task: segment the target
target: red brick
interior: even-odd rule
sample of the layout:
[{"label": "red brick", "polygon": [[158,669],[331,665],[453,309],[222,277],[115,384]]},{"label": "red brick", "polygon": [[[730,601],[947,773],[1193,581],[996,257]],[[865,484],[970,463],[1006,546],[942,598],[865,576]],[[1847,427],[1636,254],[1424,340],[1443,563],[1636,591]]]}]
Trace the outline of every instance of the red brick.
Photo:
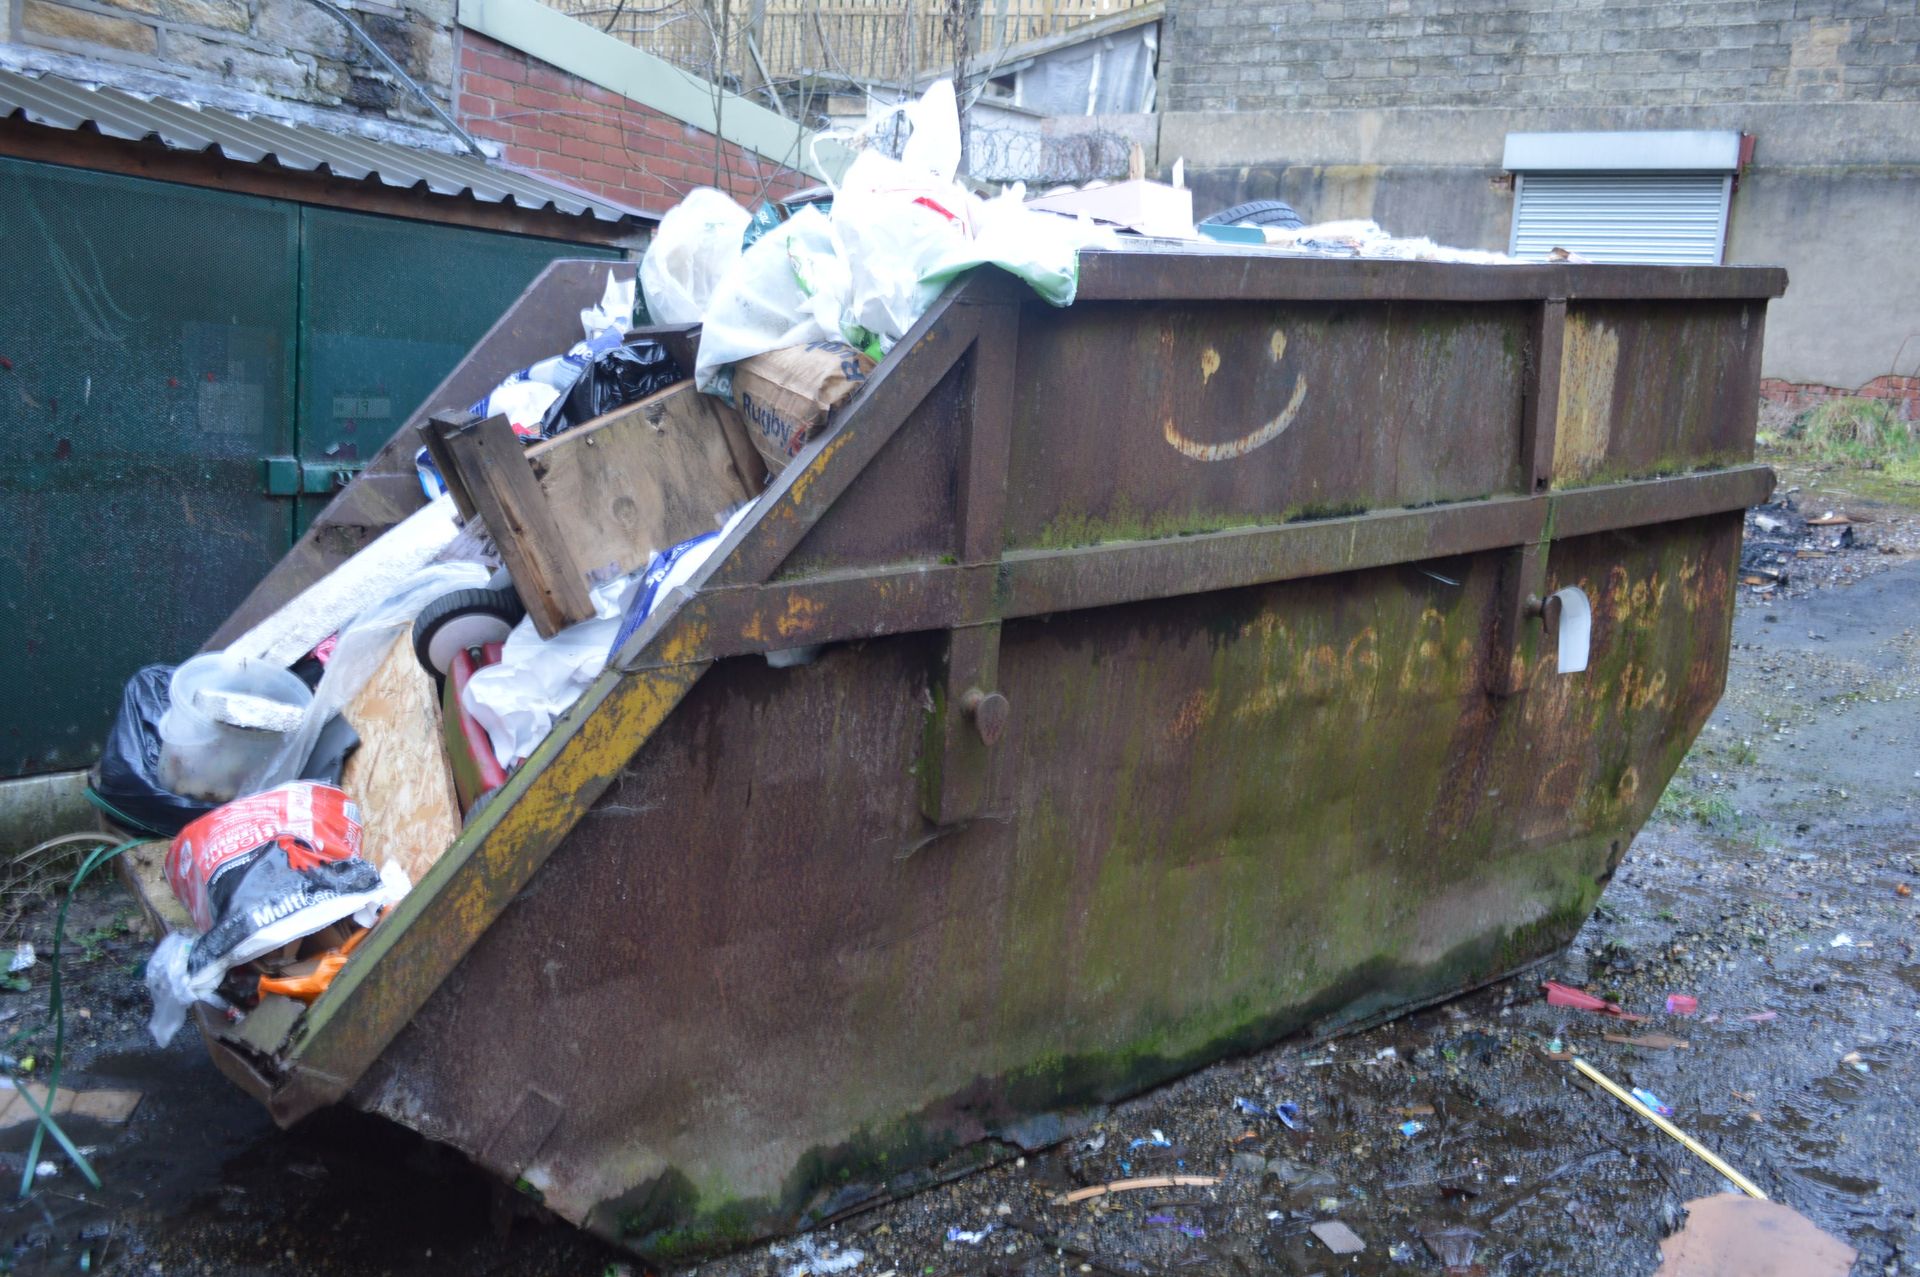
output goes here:
[{"label": "red brick", "polygon": [[558,150],[561,154],[578,158],[584,161],[603,161],[606,156],[606,147],[601,143],[577,137],[563,136]]},{"label": "red brick", "polygon": [[509,145],[504,152],[504,159],[511,165],[527,168],[536,168],[542,157],[540,153],[531,148],[523,146]]},{"label": "red brick", "polygon": [[527,81],[541,88],[573,95],[584,81],[551,65],[537,60],[529,60]]},{"label": "red brick", "polygon": [[468,72],[494,77],[499,80],[515,83],[523,82],[526,77],[526,69],[522,63],[512,58],[484,51],[474,51],[463,58]]},{"label": "red brick", "polygon": [[482,117],[477,118],[469,116],[464,122],[468,131],[478,136],[508,143],[513,140],[514,132],[512,126],[505,122]]},{"label": "red brick", "polygon": [[576,158],[542,153],[532,167],[537,171],[568,179],[576,179],[582,174],[582,162]]},{"label": "red brick", "polygon": [[514,100],[515,86],[507,81],[492,75],[470,71],[463,78],[462,88],[466,94],[503,102],[510,102]]},{"label": "red brick", "polygon": [[541,125],[540,117],[525,117],[518,122],[513,133],[513,140],[522,146],[531,146],[536,150],[553,154],[561,154],[561,138]]},{"label": "red brick", "polygon": [[566,110],[572,106],[571,101],[548,89],[526,84],[517,87],[514,93],[514,102],[523,107],[548,111]]},{"label": "red brick", "polygon": [[464,91],[459,97],[458,110],[461,116],[470,119],[491,117],[494,105],[494,99],[469,93]]},{"label": "red brick", "polygon": [[607,184],[616,187],[624,183],[626,176],[625,168],[605,162],[589,162],[584,166],[582,176],[584,181]]}]

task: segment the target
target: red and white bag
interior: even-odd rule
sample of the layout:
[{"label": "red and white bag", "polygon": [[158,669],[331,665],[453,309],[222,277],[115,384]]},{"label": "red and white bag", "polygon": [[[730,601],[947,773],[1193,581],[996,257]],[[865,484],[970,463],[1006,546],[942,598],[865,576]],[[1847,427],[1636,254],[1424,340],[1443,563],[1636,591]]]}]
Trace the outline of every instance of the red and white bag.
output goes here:
[{"label": "red and white bag", "polygon": [[169,885],[200,933],[192,937],[177,933],[164,938],[147,965],[147,982],[156,1006],[150,1028],[163,1046],[183,1021],[187,1006],[195,1001],[220,1002],[215,992],[228,971],[348,918],[370,927],[382,909],[404,895],[409,885],[403,871],[390,864],[383,872],[360,858],[361,830],[357,806],[340,788],[312,781],[295,781],[228,803],[187,825],[173,841],[165,863]]}]

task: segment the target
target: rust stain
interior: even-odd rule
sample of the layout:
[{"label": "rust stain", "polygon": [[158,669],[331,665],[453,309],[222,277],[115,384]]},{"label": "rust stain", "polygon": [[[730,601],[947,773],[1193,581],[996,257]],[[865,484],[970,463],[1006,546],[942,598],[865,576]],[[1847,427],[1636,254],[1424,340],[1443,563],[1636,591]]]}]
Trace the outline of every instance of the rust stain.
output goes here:
[{"label": "rust stain", "polygon": [[850,436],[849,430],[843,430],[825,444],[819,453],[801,474],[796,477],[788,492],[788,505],[797,505],[805,500],[806,494],[812,483],[824,474],[829,467],[835,454],[844,446]]},{"label": "rust stain", "polygon": [[823,605],[811,598],[796,594],[792,598],[785,613],[775,620],[775,628],[784,640],[810,630],[815,616],[823,610]]},{"label": "rust stain", "polygon": [[674,628],[661,642],[661,657],[667,664],[680,664],[696,659],[698,654],[707,644],[710,627],[704,622],[689,620]]},{"label": "rust stain", "polygon": [[1212,719],[1218,707],[1219,695],[1215,690],[1201,689],[1192,693],[1181,705],[1168,729],[1168,736],[1174,741],[1185,741],[1190,739]]},{"label": "rust stain", "polygon": [[1615,383],[1619,358],[1619,335],[1609,325],[1590,317],[1574,313],[1568,316],[1565,332],[1552,473],[1555,484],[1575,482],[1596,473],[1608,455]]}]

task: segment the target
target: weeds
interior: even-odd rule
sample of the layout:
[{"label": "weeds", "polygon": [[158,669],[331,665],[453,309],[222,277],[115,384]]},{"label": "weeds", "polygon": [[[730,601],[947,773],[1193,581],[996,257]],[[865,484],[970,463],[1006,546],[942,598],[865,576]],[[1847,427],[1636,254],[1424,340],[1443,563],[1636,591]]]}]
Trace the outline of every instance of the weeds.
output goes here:
[{"label": "weeds", "polygon": [[1698,789],[1686,776],[1676,776],[1656,805],[1655,814],[1671,820],[1690,820],[1717,832],[1730,833],[1739,825],[1739,814],[1725,795]]},{"label": "weeds", "polygon": [[1762,445],[1820,466],[1880,471],[1898,482],[1920,484],[1920,425],[1905,420],[1885,401],[1849,397],[1829,400],[1791,419],[1784,426],[1763,430],[1759,438]]}]

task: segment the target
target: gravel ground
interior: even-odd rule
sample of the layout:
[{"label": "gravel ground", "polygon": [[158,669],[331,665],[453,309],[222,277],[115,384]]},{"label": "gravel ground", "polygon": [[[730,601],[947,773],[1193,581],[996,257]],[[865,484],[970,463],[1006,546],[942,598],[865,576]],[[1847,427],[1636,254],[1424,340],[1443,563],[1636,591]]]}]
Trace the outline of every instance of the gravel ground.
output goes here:
[{"label": "gravel ground", "polygon": [[[1876,520],[1858,528],[1868,547],[1820,559],[1787,587],[1743,593],[1727,696],[1592,919],[1569,949],[1526,975],[1337,1041],[1298,1040],[1212,1067],[1111,1110],[1072,1142],[989,1169],[780,1246],[755,1248],[698,1270],[719,1277],[826,1271],[858,1250],[857,1277],[993,1274],[1161,1277],[1171,1274],[1442,1272],[1434,1247],[1472,1245],[1485,1273],[1648,1274],[1685,1200],[1727,1188],[1719,1176],[1546,1053],[1557,1040],[1624,1083],[1655,1091],[1684,1126],[1775,1196],[1862,1252],[1856,1273],[1920,1272],[1920,1150],[1908,1130],[1920,1003],[1914,887],[1920,886],[1920,519],[1815,479],[1795,494],[1804,512],[1849,503]],[[342,1110],[283,1133],[214,1071],[190,1030],[164,1052],[144,1039],[145,996],[136,974],[147,947],[129,900],[110,884],[79,898],[68,977],[70,1079],[80,1085],[137,1087],[146,1097],[127,1125],[72,1124],[105,1180],[92,1190],[62,1160],[29,1201],[0,1212],[0,1271],[246,1274],[638,1273],[640,1265],[551,1220],[515,1219],[492,1184],[454,1155],[394,1126]],[[22,992],[0,994],[5,1051],[44,1070],[47,962],[41,961]],[[1545,1004],[1542,979],[1588,986],[1649,1019],[1636,1025]],[[1217,1177],[1217,1183],[1059,1203],[1067,1190],[1158,1173]],[[1337,1258],[1309,1230],[1329,1219],[1349,1224],[1367,1249]],[[50,948],[52,917],[32,910],[6,939]],[[0,1171],[19,1176],[27,1127],[0,1132]],[[1683,1039],[1669,1050],[1609,1041],[1607,1035]],[[1697,1015],[1666,1015],[1667,993],[1696,996]],[[1262,1114],[1283,1102],[1299,1106],[1295,1128]]]}]

